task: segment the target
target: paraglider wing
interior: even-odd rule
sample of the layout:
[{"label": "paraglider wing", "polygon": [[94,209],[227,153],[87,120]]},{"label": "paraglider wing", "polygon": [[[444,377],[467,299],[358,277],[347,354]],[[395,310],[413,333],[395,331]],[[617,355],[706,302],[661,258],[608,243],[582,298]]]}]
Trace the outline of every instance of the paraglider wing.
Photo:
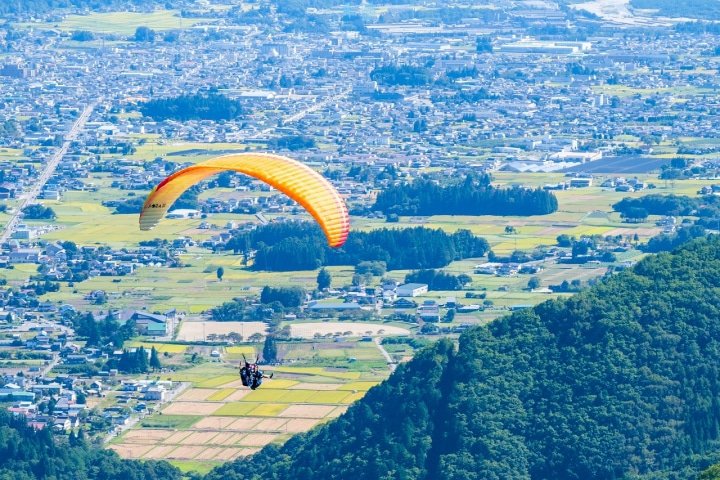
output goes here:
[{"label": "paraglider wing", "polygon": [[173,203],[189,188],[207,177],[228,170],[243,173],[258,179],[278,189],[302,205],[315,219],[321,227],[331,247],[343,246],[349,232],[349,216],[343,199],[331,184],[321,175],[302,163],[283,156],[259,153],[228,155],[214,158],[183,169],[167,177],[153,189],[146,200],[140,215],[140,230],[149,230],[159,223]]}]

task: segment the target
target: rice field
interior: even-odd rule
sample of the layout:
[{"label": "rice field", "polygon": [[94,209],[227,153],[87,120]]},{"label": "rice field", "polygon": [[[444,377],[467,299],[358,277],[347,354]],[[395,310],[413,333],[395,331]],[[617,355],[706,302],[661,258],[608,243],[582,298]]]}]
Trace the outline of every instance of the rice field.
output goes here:
[{"label": "rice field", "polygon": [[373,386],[386,377],[387,370],[369,373],[348,371],[339,372],[319,367],[265,367],[274,371],[274,378],[265,380],[261,388],[253,391],[241,386],[237,374],[225,374],[231,367],[227,366],[214,370],[212,366],[203,364],[179,373],[185,381],[195,379],[193,386],[164,407],[162,412],[145,419],[136,427],[127,431],[109,446],[124,458],[151,459],[167,459],[189,471],[204,471],[220,462],[251,455],[267,444],[284,442],[290,435],[306,431],[319,424],[343,414],[351,403],[361,398]]}]

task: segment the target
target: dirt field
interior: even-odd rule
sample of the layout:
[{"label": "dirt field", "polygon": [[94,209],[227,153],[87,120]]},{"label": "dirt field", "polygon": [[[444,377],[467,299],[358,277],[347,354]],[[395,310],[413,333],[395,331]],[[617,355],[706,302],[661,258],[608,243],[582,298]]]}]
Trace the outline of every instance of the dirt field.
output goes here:
[{"label": "dirt field", "polygon": [[213,334],[226,335],[232,332],[239,333],[243,338],[247,338],[256,333],[265,334],[267,327],[265,323],[261,322],[231,322],[199,321],[184,321],[181,326],[178,334],[177,339],[181,341],[202,341],[209,335]]},{"label": "dirt field", "polygon": [[213,389],[193,388],[182,393],[177,399],[179,401],[204,401],[210,396],[217,392],[217,390]]},{"label": "dirt field", "polygon": [[109,447],[121,456],[121,457],[126,458],[139,458],[148,451],[154,447],[150,445],[132,444],[116,444]]},{"label": "dirt field", "polygon": [[205,445],[213,443],[211,440],[216,436],[218,432],[211,431],[209,432],[195,432],[184,438],[180,443],[183,445]]},{"label": "dirt field", "polygon": [[163,410],[163,414],[172,415],[210,415],[217,410],[222,405],[219,403],[189,402],[173,402],[168,407]]},{"label": "dirt field", "polygon": [[179,459],[192,459],[205,449],[207,447],[201,446],[181,446],[174,449],[166,458]]},{"label": "dirt field", "polygon": [[370,323],[336,322],[318,322],[316,323],[303,323],[291,325],[291,334],[293,337],[308,338],[312,338],[317,334],[323,335],[348,332],[352,332],[351,336],[376,335],[390,336],[397,335],[408,335],[410,332],[406,329],[387,325]]},{"label": "dirt field", "polygon": [[322,405],[291,405],[279,415],[283,417],[302,418],[322,418],[329,414],[335,407]]},{"label": "dirt field", "polygon": [[256,434],[250,434],[244,437],[240,443],[244,446],[257,447],[261,447],[266,445],[272,442],[276,437],[276,435],[270,434],[262,434],[258,433]]}]

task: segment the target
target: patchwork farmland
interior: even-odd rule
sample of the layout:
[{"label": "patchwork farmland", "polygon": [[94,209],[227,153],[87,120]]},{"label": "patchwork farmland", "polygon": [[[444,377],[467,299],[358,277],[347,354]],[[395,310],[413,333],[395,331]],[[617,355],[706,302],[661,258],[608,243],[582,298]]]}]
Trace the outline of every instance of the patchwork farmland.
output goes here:
[{"label": "patchwork farmland", "polygon": [[[253,454],[267,444],[284,442],[293,434],[304,432],[344,413],[350,405],[387,376],[385,361],[373,342],[345,342],[282,344],[282,355],[290,362],[304,361],[302,367],[289,366],[265,367],[266,372],[273,372],[273,378],[265,380],[261,388],[254,391],[242,386],[233,363],[206,363],[184,370],[163,375],[167,379],[188,384],[187,388],[158,412],[143,419],[134,427],[111,441],[109,447],[125,458],[146,459],[165,459],[182,466],[191,461],[192,470],[198,471],[224,461]],[[349,354],[358,357],[349,368],[307,366],[315,358],[321,363],[336,358],[346,365]],[[223,353],[229,360],[244,354],[254,354],[254,348],[247,346],[226,347]]]}]

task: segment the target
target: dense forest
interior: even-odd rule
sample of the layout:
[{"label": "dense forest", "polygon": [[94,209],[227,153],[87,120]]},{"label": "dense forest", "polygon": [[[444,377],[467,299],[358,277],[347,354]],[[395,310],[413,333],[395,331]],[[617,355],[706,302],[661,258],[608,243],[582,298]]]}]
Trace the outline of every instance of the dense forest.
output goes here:
[{"label": "dense forest", "polygon": [[89,445],[82,434],[70,436],[69,440],[62,438],[55,441],[50,429],[35,430],[27,426],[23,417],[14,417],[3,410],[0,413],[0,479],[17,480],[179,480],[183,477],[180,471],[166,462],[122,460],[114,452],[100,448],[96,445]]},{"label": "dense forest", "polygon": [[222,95],[212,93],[205,95],[201,94],[189,95],[183,95],[176,97],[155,99],[141,104],[139,108],[143,115],[158,120],[164,120],[169,119],[181,121],[194,120],[231,120],[240,117],[243,113],[243,108],[239,101],[230,99]]},{"label": "dense forest", "polygon": [[484,256],[490,250],[487,241],[463,229],[450,235],[442,230],[422,227],[398,229],[380,229],[367,232],[352,231],[343,247],[336,249],[328,248],[326,239],[317,225],[307,222],[285,222],[271,224],[234,236],[224,246],[238,253],[256,249],[253,268],[260,270],[289,271],[296,270],[312,270],[324,265],[356,265],[362,261],[384,261],[388,269],[419,269],[444,267],[454,260]]},{"label": "dense forest", "polygon": [[571,298],[551,300],[462,334],[457,351],[451,341],[444,340],[418,353],[411,362],[399,366],[395,374],[365,396],[336,421],[289,440],[284,446],[269,446],[249,460],[242,460],[222,465],[209,474],[206,480],[359,479],[620,479],[689,479],[718,459],[717,448],[720,435],[720,255],[720,239],[714,237],[693,241],[674,253],[648,257],[633,268],[608,278]]},{"label": "dense forest", "polygon": [[389,187],[379,193],[373,208],[387,214],[410,215],[542,215],[555,212],[558,207],[557,198],[550,192],[539,189],[534,190],[516,187],[502,189],[491,186],[489,176],[476,177],[468,175],[463,182],[444,186],[429,180],[421,180]]},{"label": "dense forest", "polygon": [[693,197],[674,195],[651,194],[636,198],[627,197],[612,205],[613,209],[621,213],[625,213],[634,208],[642,208],[646,210],[648,214],[659,215],[668,215],[672,216],[696,214],[703,207],[708,208],[715,207],[719,203],[716,197]]}]

